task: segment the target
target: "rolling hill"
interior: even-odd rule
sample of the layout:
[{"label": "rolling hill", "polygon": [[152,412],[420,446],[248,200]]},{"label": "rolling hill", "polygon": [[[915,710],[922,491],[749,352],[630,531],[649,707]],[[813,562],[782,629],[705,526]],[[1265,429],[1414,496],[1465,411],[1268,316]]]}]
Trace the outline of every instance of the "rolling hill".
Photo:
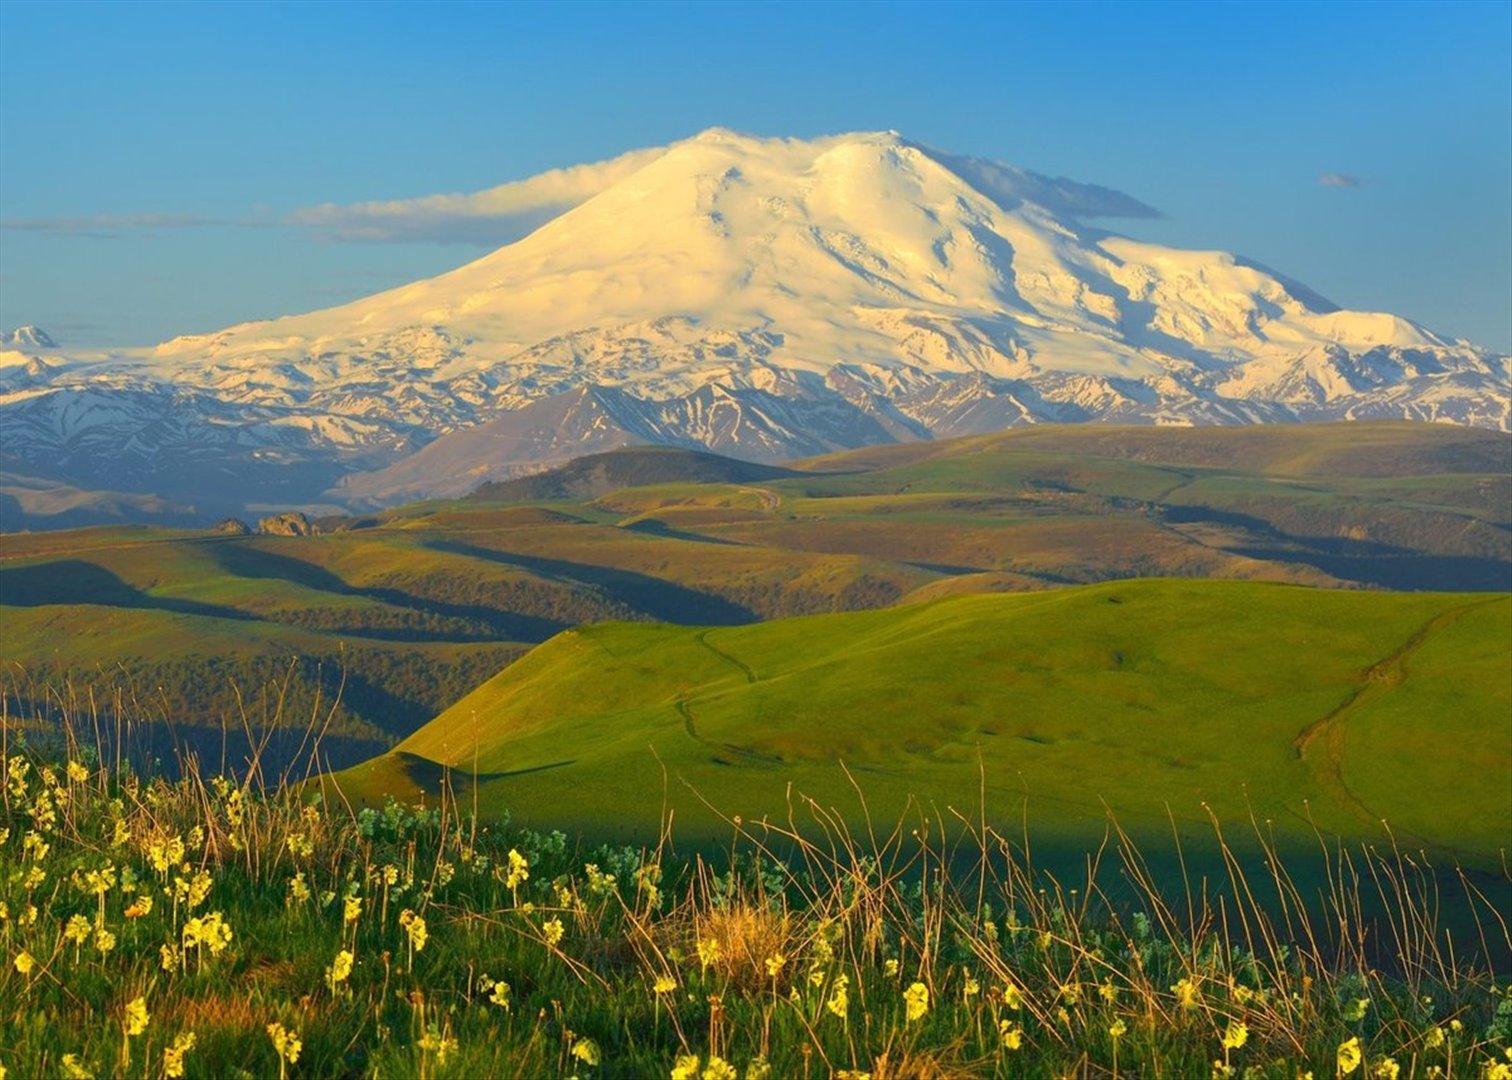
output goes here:
[{"label": "rolling hill", "polygon": [[1011,596],[966,596],[888,609],[716,628],[605,624],[560,634],[476,690],[385,755],[339,777],[348,794],[413,796],[435,784],[443,766],[485,811],[616,837],[653,837],[664,809],[674,811],[681,838],[696,841],[728,833],[719,814],[784,821],[810,797],[864,828],[857,791],[865,794],[871,821],[884,828],[915,798],[932,814],[986,814],[1002,828],[1027,819],[1037,841],[1084,851],[1095,847],[1110,810],[1135,837],[1208,836],[1209,811],[1242,836],[1253,816],[1287,849],[1316,845],[1315,832],[1377,842],[1387,821],[1398,843],[1491,870],[1504,858],[1512,832],[1512,759],[1505,753],[1512,702],[1512,599],[1502,596],[1325,591],[1255,583],[1142,580]]},{"label": "rolling hill", "polygon": [[1383,423],[1206,429],[1036,428],[965,439],[873,448],[776,469],[665,448],[620,451],[480,493],[484,498],[326,521],[320,536],[239,536],[209,531],[126,527],[0,537],[0,646],[11,699],[43,700],[42,685],[71,682],[82,699],[111,700],[118,689],[152,702],[151,715],[188,727],[241,726],[234,689],[266,688],[298,657],[289,714],[300,725],[308,718],[317,688],[327,702],[347,676],[338,728],[378,749],[414,730],[525,650],[573,626],[609,620],[728,625],[990,592],[1028,591],[1142,576],[1247,579],[1340,587],[1505,591],[1512,587],[1512,482],[1508,435],[1449,426]]}]

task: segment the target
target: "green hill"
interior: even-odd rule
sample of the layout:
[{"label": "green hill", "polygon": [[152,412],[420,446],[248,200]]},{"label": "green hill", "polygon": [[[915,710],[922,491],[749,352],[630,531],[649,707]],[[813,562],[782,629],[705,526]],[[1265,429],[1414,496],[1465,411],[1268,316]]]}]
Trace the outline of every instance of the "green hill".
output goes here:
[{"label": "green hill", "polygon": [[1506,752],[1512,706],[1512,597],[1360,593],[1229,582],[1131,581],[1021,595],[960,596],[920,605],[713,629],[611,623],[568,631],[539,647],[406,739],[393,753],[343,775],[349,790],[371,797],[433,784],[442,765],[476,776],[479,805],[528,822],[554,822],[595,834],[653,834],[666,797],[684,838],[723,832],[703,798],[725,814],[783,819],[804,795],[857,815],[857,799],[842,762],[868,800],[873,821],[890,822],[912,796],[941,813],[977,814],[980,792],[1000,825],[1027,817],[1036,837],[1084,850],[1100,836],[1107,809],[1137,836],[1169,837],[1172,819],[1194,836],[1207,834],[1207,809],[1240,833],[1254,815],[1285,844],[1314,844],[1313,828],[1349,838],[1380,839],[1383,818],[1401,842],[1492,868],[1512,835],[1512,761]]},{"label": "green hill", "polygon": [[757,483],[795,475],[792,470],[724,457],[710,453],[669,447],[649,446],[626,448],[577,458],[566,464],[537,474],[482,484],[466,498],[473,501],[506,502],[528,502],[558,499],[594,498],[619,489],[667,483]]},{"label": "green hill", "polygon": [[106,701],[122,686],[155,703],[150,715],[215,728],[240,716],[233,684],[248,692],[300,657],[293,717],[303,724],[316,689],[327,699],[348,671],[341,723],[348,732],[382,739],[407,735],[509,660],[571,626],[614,619],[725,626],[805,614],[873,609],[939,598],[1143,577],[1247,579],[1346,587],[1504,591],[1512,587],[1512,441],[1505,434],[1422,424],[1374,423],[1190,430],[1103,427],[1037,428],[975,438],[874,448],[778,470],[674,451],[628,451],[570,466],[526,503],[478,501],[425,504],[338,522],[325,535],[280,537],[129,527],[0,536],[0,656],[13,683],[73,685]]}]

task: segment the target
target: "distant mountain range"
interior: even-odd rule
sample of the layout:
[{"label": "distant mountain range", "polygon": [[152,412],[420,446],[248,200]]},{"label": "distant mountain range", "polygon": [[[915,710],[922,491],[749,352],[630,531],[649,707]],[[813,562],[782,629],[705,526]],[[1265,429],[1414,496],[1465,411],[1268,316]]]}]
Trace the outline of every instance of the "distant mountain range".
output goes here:
[{"label": "distant mountain range", "polygon": [[45,525],[50,485],[82,493],[68,504],[141,507],[144,493],[207,516],[272,508],[354,509],[467,492],[481,483],[525,475],[589,452],[660,443],[767,463],[846,448],[992,431],[1025,424],[1100,421],[1188,425],[1399,417],[1509,430],[1512,425],[1512,358],[1445,337],[1397,315],[1344,311],[1298,283],[1232,254],[1178,250],[1126,239],[1087,222],[1154,212],[1124,194],[934,150],[889,132],[806,140],[756,139],[717,128],[607,171],[604,186],[513,243],[454,271],[339,307],[172,340],[153,349],[76,355],[27,326],[0,342],[0,470],[14,478],[6,527]]}]

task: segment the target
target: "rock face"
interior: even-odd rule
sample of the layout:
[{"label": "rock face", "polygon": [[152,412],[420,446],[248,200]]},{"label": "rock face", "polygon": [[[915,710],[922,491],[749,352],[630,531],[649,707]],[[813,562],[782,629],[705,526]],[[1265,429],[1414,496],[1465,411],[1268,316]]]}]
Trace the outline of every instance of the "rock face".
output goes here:
[{"label": "rock face", "polygon": [[[228,517],[216,523],[212,528],[213,532],[231,535],[249,535],[253,530],[243,521],[234,517]],[[276,519],[264,519],[270,521]]]},{"label": "rock face", "polygon": [[257,530],[259,534],[278,536],[305,536],[312,535],[317,531],[303,513],[295,511],[265,517],[259,520]]},{"label": "rock face", "polygon": [[886,131],[798,141],[715,131],[625,159],[557,207],[528,235],[454,271],[335,308],[175,339],[147,352],[86,362],[51,352],[45,368],[27,367],[25,350],[1,354],[0,417],[5,452],[32,463],[64,461],[72,484],[156,492],[208,506],[231,485],[252,502],[354,509],[467,491],[482,482],[527,474],[587,453],[640,444],[670,445],[763,462],[876,443],[978,433],[1034,423],[1234,424],[1398,417],[1508,429],[1512,422],[1512,360],[1390,314],[1344,310],[1297,282],[1231,253],[1179,250],[1125,238],[1090,222],[1155,213],[1126,194],[942,152]]}]

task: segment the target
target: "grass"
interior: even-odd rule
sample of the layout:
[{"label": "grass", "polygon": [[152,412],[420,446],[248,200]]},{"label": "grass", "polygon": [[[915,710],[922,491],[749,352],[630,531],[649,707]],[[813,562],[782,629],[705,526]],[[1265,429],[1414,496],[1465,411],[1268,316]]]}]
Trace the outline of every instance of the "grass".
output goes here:
[{"label": "grass", "polygon": [[[70,682],[100,698],[170,696],[158,710],[177,725],[213,728],[238,721],[237,689],[250,694],[292,657],[304,658],[297,683],[306,698],[331,694],[347,670],[340,722],[349,733],[380,741],[406,735],[524,650],[573,625],[625,619],[728,625],[803,614],[880,608],[915,601],[1140,577],[1187,577],[1413,589],[1507,589],[1512,583],[1511,493],[1506,435],[1422,424],[1371,424],[1192,430],[1075,426],[871,449],[805,463],[808,473],[731,483],[660,482],[532,505],[423,504],[349,523],[361,527],[314,537],[247,537],[134,527],[0,536],[0,613],[10,685]],[[540,482],[665,480],[689,454],[636,451]]]},{"label": "grass", "polygon": [[[187,768],[175,784],[87,764],[89,751],[51,760],[19,747],[7,725],[0,835],[0,1065],[16,1076],[358,1077],[633,1077],[1256,1076],[1506,1076],[1512,1032],[1512,994],[1488,957],[1512,948],[1494,909],[1481,909],[1482,944],[1442,932],[1421,863],[1398,853],[1333,851],[1320,916],[1277,857],[1259,877],[1242,878],[1233,859],[1224,899],[1194,876],[1170,890],[1126,833],[1115,831],[1081,878],[1054,878],[1036,867],[1032,848],[974,814],[954,819],[914,805],[893,825],[853,831],[819,803],[797,801],[791,815],[760,828],[731,822],[724,856],[677,856],[671,825],[644,847],[579,848],[564,835],[480,820],[465,799],[353,811],[331,777],[265,788],[255,767],[239,785]],[[1131,891],[1123,900],[1101,891],[1093,866],[1117,863]],[[1371,899],[1391,917],[1387,932],[1361,917]]]},{"label": "grass", "polygon": [[[832,806],[852,803],[852,773],[876,812],[891,817],[914,799],[945,809],[985,802],[1000,828],[1026,817],[1039,835],[1079,852],[1098,842],[1110,810],[1138,838],[1168,837],[1172,821],[1191,833],[1206,833],[1210,813],[1228,821],[1261,820],[1282,848],[1312,847],[1315,832],[1381,843],[1384,819],[1403,843],[1493,871],[1503,864],[1512,827],[1512,757],[1506,752],[1512,703],[1512,597],[1478,595],[1361,593],[1247,583],[1150,580],[1021,594],[952,597],[919,605],[712,629],[626,623],[576,628],[534,650],[401,743],[394,752],[345,774],[352,790],[379,802],[387,791],[415,796],[440,765],[478,779],[474,796],[485,811],[507,808],[531,825],[555,821],[592,834],[645,839],[658,828],[661,791],[686,837],[718,833],[723,821],[695,793],[717,792],[720,811],[753,820],[780,818],[796,792]],[[1403,762],[1422,762],[1418,783],[1400,783]]]}]

